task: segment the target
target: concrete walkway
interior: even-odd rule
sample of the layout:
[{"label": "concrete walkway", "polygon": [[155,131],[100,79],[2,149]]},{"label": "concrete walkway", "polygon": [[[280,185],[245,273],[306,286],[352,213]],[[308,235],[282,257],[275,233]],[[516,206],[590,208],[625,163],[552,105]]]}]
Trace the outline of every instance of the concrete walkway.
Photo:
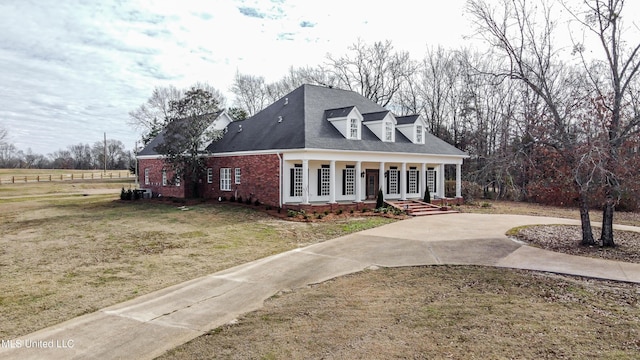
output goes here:
[{"label": "concrete walkway", "polygon": [[[4,359],[150,359],[262,306],[264,300],[281,290],[301,287],[375,266],[391,267],[440,264],[482,265],[545,271],[640,283],[640,264],[631,264],[559,254],[522,245],[506,238],[505,233],[509,228],[531,224],[580,224],[576,221],[563,219],[509,215],[453,214],[451,215],[413,218],[265,258],[167,288],[12,340],[3,340],[0,355]],[[640,231],[640,228],[624,227],[628,230]]]}]

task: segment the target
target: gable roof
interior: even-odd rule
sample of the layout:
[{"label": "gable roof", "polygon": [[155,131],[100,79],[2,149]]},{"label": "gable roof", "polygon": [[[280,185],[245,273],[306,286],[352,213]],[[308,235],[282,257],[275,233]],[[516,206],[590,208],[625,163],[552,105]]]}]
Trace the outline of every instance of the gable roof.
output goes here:
[{"label": "gable roof", "polygon": [[[231,123],[222,139],[212,143],[207,150],[213,153],[223,153],[247,151],[305,149],[303,148],[361,151],[410,153],[441,155],[466,156],[466,153],[426,132],[424,144],[414,144],[398,131],[394,142],[383,142],[369,129],[363,125],[361,140],[346,139],[328,120],[328,116],[335,117],[346,116],[355,106],[361,114],[370,114],[372,118],[388,112],[385,108],[356,93],[351,91],[306,84],[299,87],[248,119]],[[326,111],[330,110],[331,115]]]}]

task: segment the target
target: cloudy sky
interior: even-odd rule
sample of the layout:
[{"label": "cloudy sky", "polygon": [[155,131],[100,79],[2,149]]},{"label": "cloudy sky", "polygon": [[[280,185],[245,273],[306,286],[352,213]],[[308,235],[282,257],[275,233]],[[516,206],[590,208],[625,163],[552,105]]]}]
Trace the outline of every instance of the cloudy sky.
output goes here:
[{"label": "cloudy sky", "polygon": [[100,141],[106,131],[107,137],[122,141],[131,150],[140,134],[127,124],[128,113],[147,100],[155,86],[173,85],[182,88],[199,81],[205,81],[227,94],[236,71],[264,76],[268,82],[278,80],[290,66],[316,65],[322,63],[326,54],[343,55],[359,37],[367,43],[391,39],[396,49],[410,51],[412,58],[421,59],[429,46],[460,47],[463,35],[469,34],[469,25],[463,15],[464,0],[431,1],[428,6],[416,7],[417,1],[397,0],[389,2],[330,0],[234,0],[188,1],[154,0],[142,1],[111,0],[97,1],[63,0],[2,0],[0,5],[0,125],[9,131],[9,139],[18,149],[47,154],[72,144]]}]

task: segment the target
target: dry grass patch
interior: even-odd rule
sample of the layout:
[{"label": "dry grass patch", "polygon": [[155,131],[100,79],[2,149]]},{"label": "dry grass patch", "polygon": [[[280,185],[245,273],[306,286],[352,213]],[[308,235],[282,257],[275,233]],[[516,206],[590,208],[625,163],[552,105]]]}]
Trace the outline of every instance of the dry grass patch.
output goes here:
[{"label": "dry grass patch", "polygon": [[387,359],[391,358],[466,359],[539,359],[562,358],[635,359],[640,349],[640,296],[635,285],[492,268],[435,266],[417,268],[381,269],[338,278],[318,285],[277,296],[267,301],[264,308],[242,317],[236,324],[224,326],[169,352],[161,359],[301,359],[306,358],[341,359]]},{"label": "dry grass patch", "polygon": [[351,232],[353,222],[369,228],[393,221],[381,218],[353,219],[331,223],[295,223],[278,220],[249,208],[205,203],[189,206],[187,211],[180,211],[177,204],[148,201],[122,202],[117,200],[119,194],[89,195],[62,194],[54,196],[20,196],[1,200],[3,210],[0,215],[0,271],[2,278],[0,285],[0,339],[12,338],[171,285],[311,243],[322,241]]}]

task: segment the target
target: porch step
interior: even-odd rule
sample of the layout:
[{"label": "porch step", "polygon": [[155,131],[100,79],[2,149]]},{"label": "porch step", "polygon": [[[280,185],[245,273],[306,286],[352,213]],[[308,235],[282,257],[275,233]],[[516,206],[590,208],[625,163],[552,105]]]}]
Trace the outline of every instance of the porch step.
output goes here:
[{"label": "porch step", "polygon": [[406,211],[408,215],[413,216],[439,215],[443,214],[458,213],[458,211],[450,210],[443,210],[443,207],[428,203],[416,200],[403,200],[401,201],[386,201],[387,204],[391,206],[401,210]]}]

